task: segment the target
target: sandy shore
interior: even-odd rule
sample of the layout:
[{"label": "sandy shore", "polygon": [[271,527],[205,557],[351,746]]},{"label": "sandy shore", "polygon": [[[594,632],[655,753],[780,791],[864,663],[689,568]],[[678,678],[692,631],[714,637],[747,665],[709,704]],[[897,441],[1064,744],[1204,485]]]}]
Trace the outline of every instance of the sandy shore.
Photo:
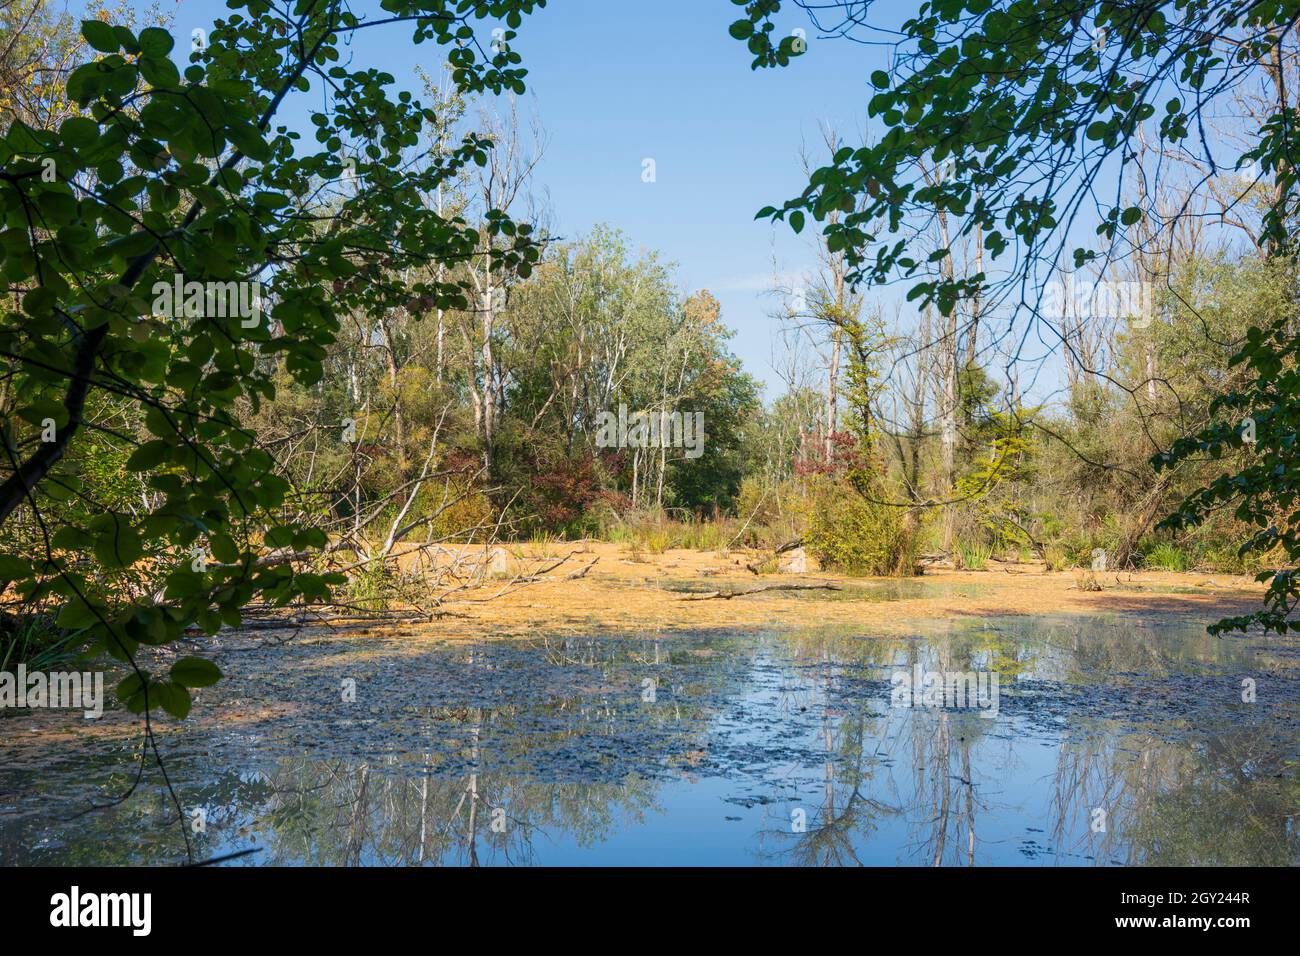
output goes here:
[{"label": "sandy shore", "polygon": [[[1104,572],[1094,576],[1102,591],[1081,590],[1082,571],[1047,572],[1038,564],[992,564],[986,571],[938,571],[911,578],[861,578],[820,571],[798,574],[753,574],[746,566],[762,559],[758,552],[670,550],[661,554],[635,553],[626,546],[599,542],[507,546],[510,573],[449,599],[433,631],[445,637],[526,636],[540,631],[591,628],[677,629],[830,625],[856,625],[881,633],[893,633],[908,620],[1013,615],[1122,613],[1151,618],[1168,616],[1209,621],[1258,608],[1264,587],[1247,576],[1189,572]],[[778,584],[833,583],[844,590],[836,592],[771,590],[727,600],[685,600],[688,592],[735,591]],[[561,558],[567,559],[534,583],[523,581],[535,568],[552,565]],[[580,577],[568,577],[590,564]]]}]

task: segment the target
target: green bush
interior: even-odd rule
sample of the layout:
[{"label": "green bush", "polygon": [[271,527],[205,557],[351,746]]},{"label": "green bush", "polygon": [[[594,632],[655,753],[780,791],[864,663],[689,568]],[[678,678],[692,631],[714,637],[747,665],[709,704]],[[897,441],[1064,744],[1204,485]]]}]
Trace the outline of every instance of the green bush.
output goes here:
[{"label": "green bush", "polygon": [[652,554],[661,554],[670,549],[686,549],[704,551],[717,551],[727,548],[736,537],[740,527],[734,518],[727,517],[707,518],[689,517],[685,520],[674,519],[659,511],[631,513],[615,523],[605,523],[598,530],[603,539],[612,543],[624,544]]},{"label": "green bush", "polygon": [[803,536],[805,529],[804,521],[807,511],[803,482],[793,479],[772,483],[751,477],[742,482],[736,510],[736,531],[740,536],[735,543],[740,546],[759,549],[774,549]]},{"label": "green bush", "polygon": [[363,566],[351,575],[348,582],[348,595],[351,602],[364,606],[370,610],[383,610],[388,608],[394,596],[393,590],[394,576],[383,562],[375,562]]},{"label": "green bush", "polygon": [[1149,569],[1181,572],[1191,570],[1193,563],[1191,558],[1185,550],[1169,542],[1161,542],[1153,546],[1142,556],[1142,566]]},{"label": "green bush", "polygon": [[1285,566],[1286,556],[1280,549],[1262,554],[1253,552],[1243,557],[1238,553],[1240,541],[1229,541],[1224,543],[1208,544],[1197,550],[1196,566],[1217,572],[1239,574],[1254,574],[1268,568]]},{"label": "green bush", "polygon": [[1107,515],[1099,522],[1063,535],[1059,543],[1065,558],[1063,566],[1090,568],[1097,550],[1105,551],[1108,562],[1112,565],[1124,539],[1125,535],[1115,515]]},{"label": "green bush", "polygon": [[856,575],[911,574],[913,569],[914,549],[913,536],[905,525],[901,509],[869,501],[846,482],[823,479],[812,489],[809,500],[808,528],[805,539],[806,545],[824,567]]}]

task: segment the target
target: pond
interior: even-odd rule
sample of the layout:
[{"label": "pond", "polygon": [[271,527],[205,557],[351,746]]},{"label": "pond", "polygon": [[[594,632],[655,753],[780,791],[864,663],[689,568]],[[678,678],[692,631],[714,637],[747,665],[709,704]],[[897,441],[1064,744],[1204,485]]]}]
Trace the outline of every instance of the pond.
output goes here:
[{"label": "pond", "polygon": [[[1300,684],[1294,640],[1208,637],[1200,624],[1079,616],[913,622],[911,636],[885,639],[842,630],[573,635],[471,643],[372,635],[226,647],[217,657],[229,678],[203,694],[188,722],[158,739],[199,860],[255,847],[259,851],[226,864],[481,865],[590,864],[890,865],[1294,865],[1300,862]],[[181,863],[186,853],[176,810],[149,762],[144,784],[115,806],[81,814],[90,805],[122,798],[137,773],[142,745],[75,734],[44,743],[35,762],[24,716],[0,720],[0,864]],[[926,698],[920,686],[932,674],[973,675],[969,699]]]}]

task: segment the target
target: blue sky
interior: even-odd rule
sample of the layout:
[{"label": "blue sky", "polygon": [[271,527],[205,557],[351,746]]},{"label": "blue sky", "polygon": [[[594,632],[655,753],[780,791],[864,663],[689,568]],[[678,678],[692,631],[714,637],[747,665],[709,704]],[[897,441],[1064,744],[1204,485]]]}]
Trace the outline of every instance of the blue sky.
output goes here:
[{"label": "blue sky", "polygon": [[[801,273],[814,258],[808,237],[794,237],[786,226],[754,221],[756,210],[798,194],[805,184],[798,158],[801,143],[820,144],[819,122],[830,121],[851,140],[862,125],[871,71],[881,66],[878,49],[840,40],[818,39],[802,11],[792,8],[778,25],[785,33],[799,26],[808,31],[808,53],[783,71],[752,71],[745,47],[726,33],[738,10],[729,0],[551,0],[547,8],[526,19],[513,45],[530,71],[529,91],[520,108],[534,112],[546,130],[548,146],[535,178],[549,194],[555,230],[567,237],[579,236],[601,222],[621,228],[633,248],[654,249],[676,264],[683,290],[708,288],[722,303],[724,322],[737,331],[731,347],[773,398],[780,386],[770,366],[776,324],[767,314],[778,302],[763,290],[771,286],[774,253],[785,275]],[[436,75],[439,65],[434,44],[412,45],[407,27],[395,25],[356,34],[356,64],[377,65],[392,72],[401,86],[419,92],[416,65]],[[220,0],[161,0],[162,10],[173,11],[178,61],[184,61],[191,31],[228,12]],[[642,182],[642,162],[655,160],[656,182]],[[378,3],[357,2],[352,9],[379,17]]]},{"label": "blue sky", "polygon": [[[782,71],[751,71],[747,50],[726,34],[737,8],[725,0],[669,0],[653,4],[622,0],[559,0],[531,22],[516,46],[530,68],[537,109],[552,138],[539,178],[549,186],[559,229],[578,233],[603,220],[621,227],[633,242],[656,248],[679,264],[679,276],[689,288],[709,288],[722,302],[724,320],[738,332],[732,345],[751,373],[769,382],[773,321],[766,315],[777,303],[762,291],[771,285],[774,252],[782,272],[800,272],[811,264],[812,249],[785,226],[754,221],[756,210],[798,194],[806,183],[797,157],[802,141],[820,144],[819,121],[829,121],[848,134],[861,127],[874,51],[845,41],[810,39],[808,54]],[[642,159],[655,159],[657,182],[641,182]],[[781,26],[811,28],[799,13]]]}]

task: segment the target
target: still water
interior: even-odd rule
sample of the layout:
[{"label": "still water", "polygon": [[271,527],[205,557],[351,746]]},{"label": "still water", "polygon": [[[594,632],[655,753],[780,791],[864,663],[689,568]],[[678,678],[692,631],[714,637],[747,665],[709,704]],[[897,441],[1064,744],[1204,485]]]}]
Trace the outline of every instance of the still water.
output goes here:
[{"label": "still water", "polygon": [[[916,624],[911,637],[884,639],[836,631],[552,636],[469,645],[371,636],[229,648],[217,657],[229,678],[203,695],[183,730],[159,738],[198,860],[256,847],[228,865],[302,864],[357,865],[713,864],[770,865],[1295,865],[1300,862],[1300,646],[1273,638],[1209,638],[1200,625],[1065,616]],[[150,763],[142,787],[114,807],[76,814],[127,792],[139,765],[141,746],[64,737],[44,747],[38,771],[12,747],[24,720],[0,719],[0,864],[183,863],[186,852],[177,813]],[[971,672],[997,678],[996,706],[901,706],[895,674]]]}]

